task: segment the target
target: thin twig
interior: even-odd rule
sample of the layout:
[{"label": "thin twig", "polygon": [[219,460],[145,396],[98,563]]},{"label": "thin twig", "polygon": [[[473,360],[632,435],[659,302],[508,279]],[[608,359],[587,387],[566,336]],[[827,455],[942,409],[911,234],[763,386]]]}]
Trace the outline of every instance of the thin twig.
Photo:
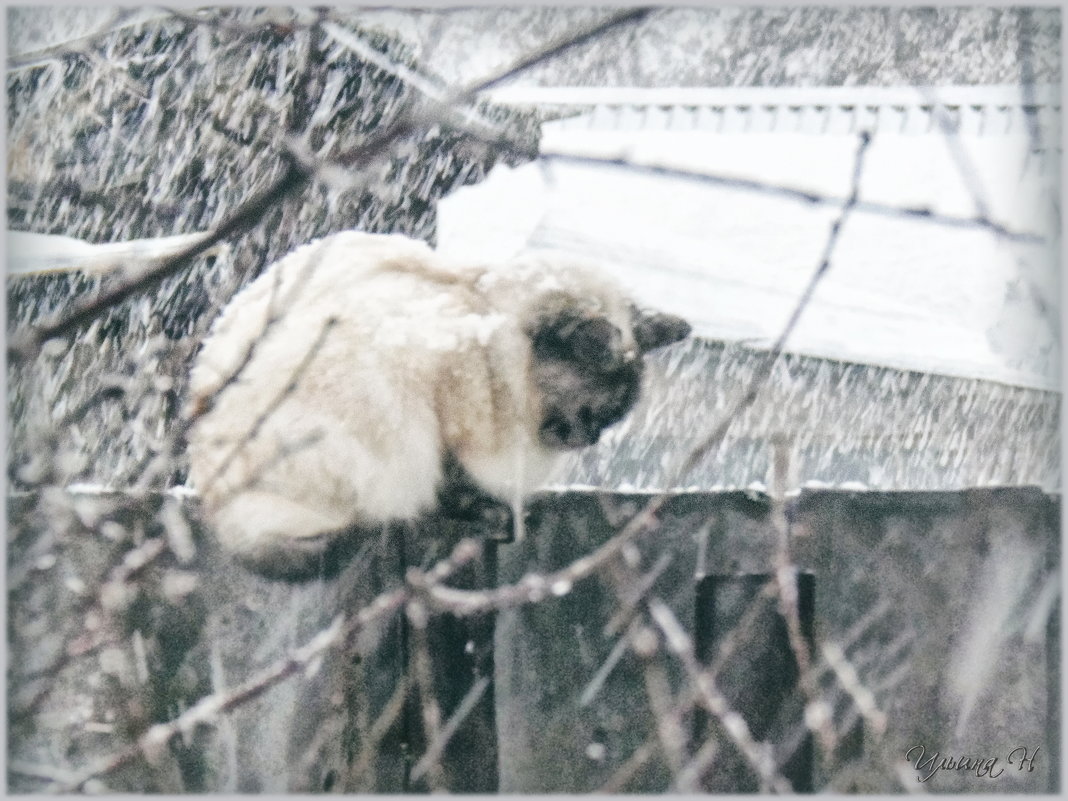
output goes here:
[{"label": "thin twig", "polygon": [[[427,635],[428,615],[426,608],[419,601],[409,601],[406,608],[407,616],[410,626],[412,650],[412,663],[418,694],[422,723],[428,744],[444,740],[441,725],[441,714],[433,679],[433,672]],[[430,792],[439,792],[445,789],[444,772],[439,759],[442,750],[432,751],[429,746],[420,761],[420,775],[426,774]],[[413,782],[416,778],[414,769],[409,777]]]},{"label": "thin twig", "polygon": [[34,357],[42,344],[52,339],[70,334],[121,302],[158,286],[163,280],[187,267],[199,256],[224,239],[250,229],[271,209],[284,199],[304,188],[309,179],[309,172],[292,159],[287,158],[281,174],[264,189],[242,204],[227,218],[200,241],[159,262],[156,266],[127,281],[75,304],[71,310],[47,322],[12,336],[8,346],[9,361],[17,363]]},{"label": "thin twig", "polygon": [[654,653],[641,653],[642,671],[645,692],[654,720],[655,730],[668,767],[672,775],[678,775],[686,762],[686,737],[684,733],[680,714],[672,698],[670,683],[663,666],[657,663],[653,657],[660,654],[660,648]]},{"label": "thin twig", "polygon": [[879,708],[874,695],[861,681],[854,667],[849,661],[845,654],[835,643],[827,642],[822,644],[821,651],[823,657],[834,672],[840,684],[853,701],[858,712],[868,724],[871,732],[877,737],[885,733],[888,718]]},{"label": "thin twig", "polygon": [[361,789],[360,781],[369,770],[376,756],[380,742],[399,717],[405,706],[410,688],[408,678],[402,675],[398,679],[397,686],[377,718],[370,727],[365,739],[361,740],[359,755],[354,761],[346,782],[347,788],[357,791]]},{"label": "thin twig", "polygon": [[949,153],[973,201],[977,214],[977,219],[990,220],[990,206],[985,189],[980,182],[977,170],[959,137],[959,121],[951,115],[932,89],[925,88],[921,91],[925,100],[931,107],[934,118],[945,139]]},{"label": "thin twig", "polygon": [[698,698],[708,711],[718,720],[733,743],[759,777],[763,785],[778,792],[792,793],[790,785],[776,770],[772,753],[768,747],[755,741],[744,719],[734,711],[706,671],[702,670],[696,658],[691,639],[668,606],[654,597],[647,604],[651,618],[661,630],[670,649],[679,659],[689,679],[698,691]]},{"label": "thin twig", "polygon": [[[686,180],[785,198],[811,205],[842,207],[850,201],[846,198],[744,178],[643,162],[635,162],[627,158],[591,156],[542,151],[538,158],[550,164],[557,163],[596,167],[624,168],[631,172]],[[935,212],[928,208],[896,206],[875,201],[864,200],[853,203],[854,211],[883,216],[923,221],[947,227],[985,229],[1007,240],[1025,243],[1043,243],[1047,237],[1038,233],[1012,230],[986,216],[962,217]]]},{"label": "thin twig", "polygon": [[604,20],[576,33],[566,34],[552,41],[537,51],[522,57],[493,77],[473,82],[459,93],[459,99],[468,99],[479,93],[489,90],[526,71],[533,67],[546,62],[574,48],[585,44],[601,36],[610,30],[627,24],[636,23],[644,20],[657,9],[653,8],[623,9]]},{"label": "thin twig", "polygon": [[1032,151],[1039,151],[1042,147],[1042,132],[1036,115],[1027,114],[1027,109],[1037,107],[1035,93],[1035,75],[1033,61],[1033,16],[1031,8],[1023,7],[1018,11],[1017,22],[1018,48],[1017,52],[1020,64],[1020,84],[1022,105],[1028,130],[1029,143]]},{"label": "thin twig", "polygon": [[720,423],[706,438],[690,451],[674,478],[673,484],[684,477],[715,447],[720,443],[730,427],[757,398],[783,352],[786,344],[807,307],[818,285],[829,270],[831,263],[830,259],[838,240],[843,223],[858,201],[860,181],[865,155],[871,142],[871,134],[864,132],[859,136],[860,140],[854,163],[851,191],[836,220],[832,223],[824,249],[817,267],[794,307],[783,329],[762,363],[755,371],[744,394]]},{"label": "thin twig", "polygon": [[700,792],[700,781],[705,772],[712,764],[720,751],[719,738],[714,734],[710,734],[691,759],[676,772],[673,781],[675,791],[682,793],[694,794]]},{"label": "thin twig", "polygon": [[[548,575],[529,573],[516,583],[491,590],[473,591],[437,586],[428,589],[430,600],[440,608],[457,615],[467,615],[537,602],[551,592],[556,592],[590,576],[621,552],[630,542],[656,525],[656,516],[671,495],[662,493],[653,496],[620,531],[589,554]],[[830,268],[830,260],[844,221],[857,202],[864,155],[871,141],[871,135],[862,133],[855,162],[851,193],[838,218],[832,223],[826,244],[818,265],[795,306],[785,326],[761,365],[756,370],[744,394],[711,432],[689,452],[679,467],[672,471],[667,484],[676,486],[723,438],[742,413],[755,401],[781,355],[790,336],[808,305],[817,286]]]},{"label": "thin twig", "polygon": [[812,721],[817,732],[826,758],[831,760],[836,744],[836,739],[831,720],[831,709],[822,697],[812,667],[812,658],[809,645],[802,630],[799,606],[799,572],[792,559],[792,536],[790,523],[786,514],[785,493],[788,485],[789,463],[789,440],[784,434],[771,437],[773,473],[770,517],[778,539],[773,562],[775,579],[773,583],[777,591],[780,613],[786,624],[787,638],[798,669],[798,686],[806,700],[806,722]]},{"label": "thin twig", "polygon": [[467,717],[474,709],[483,696],[490,685],[490,678],[483,676],[478,678],[465,695],[436,737],[432,738],[425,753],[414,766],[411,773],[411,779],[415,781],[422,777],[429,769],[431,765],[438,763],[448,743]]},{"label": "thin twig", "polygon": [[[630,647],[631,641],[639,626],[636,618],[632,618],[627,630],[619,637],[607,656],[587,684],[580,695],[578,703],[579,707],[586,707],[593,701],[600,692],[612,671]],[[604,636],[612,636],[606,632]]]},{"label": "thin twig", "polygon": [[654,755],[657,749],[655,740],[650,739],[638,747],[604,784],[594,791],[599,794],[619,794],[627,784],[634,776]]},{"label": "thin twig", "polygon": [[23,760],[9,759],[7,765],[7,771],[41,780],[55,782],[63,782],[72,780],[71,772],[53,765],[29,763]]},{"label": "thin twig", "polygon": [[10,56],[7,60],[7,72],[12,72],[24,69],[31,69],[41,66],[46,62],[60,59],[65,56],[75,54],[82,54],[101,39],[129,25],[135,24],[127,21],[143,11],[138,8],[120,8],[95,30],[82,36],[18,56]]},{"label": "thin twig", "polygon": [[256,418],[250,428],[230,450],[211,475],[207,483],[211,483],[223,474],[244,447],[253,440],[274,413],[296,390],[299,385],[299,381],[321,349],[327,337],[338,321],[334,318],[328,318],[323,324],[318,335],[300,361],[294,368],[286,384],[269,402]]}]

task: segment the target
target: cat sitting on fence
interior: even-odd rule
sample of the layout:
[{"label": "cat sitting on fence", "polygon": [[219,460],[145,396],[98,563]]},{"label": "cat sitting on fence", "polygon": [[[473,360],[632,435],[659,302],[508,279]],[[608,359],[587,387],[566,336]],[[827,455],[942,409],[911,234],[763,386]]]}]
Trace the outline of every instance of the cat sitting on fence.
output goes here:
[{"label": "cat sitting on fence", "polygon": [[189,435],[190,479],[202,498],[204,515],[224,546],[256,570],[275,577],[302,579],[334,570],[362,526],[412,518],[435,506],[462,518],[498,514],[543,482],[561,453],[595,444],[603,430],[622,419],[638,400],[643,354],[685,338],[691,328],[681,318],[639,310],[608,277],[590,266],[553,256],[526,257],[507,264],[478,265],[449,262],[424,244],[404,237],[344,232],[305,245],[280,260],[232,299],[215,323],[195,361],[190,388],[194,422]]}]

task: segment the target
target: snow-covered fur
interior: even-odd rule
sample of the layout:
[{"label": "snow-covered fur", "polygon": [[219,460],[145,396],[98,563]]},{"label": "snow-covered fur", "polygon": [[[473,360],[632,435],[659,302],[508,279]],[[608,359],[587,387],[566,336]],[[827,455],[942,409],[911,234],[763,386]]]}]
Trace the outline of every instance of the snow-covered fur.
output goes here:
[{"label": "snow-covered fur", "polygon": [[689,327],[676,318],[640,314],[608,278],[589,267],[549,258],[530,258],[499,265],[452,264],[420,242],[401,237],[345,232],[303,246],[276,263],[233,299],[214,324],[191,374],[191,403],[197,417],[189,436],[190,479],[202,497],[204,512],[223,545],[255,565],[268,565],[274,572],[289,559],[313,559],[329,542],[361,525],[411,518],[435,505],[448,456],[486,493],[509,503],[543,482],[561,451],[594,443],[603,428],[621,418],[637,400],[642,352],[684,337]]}]

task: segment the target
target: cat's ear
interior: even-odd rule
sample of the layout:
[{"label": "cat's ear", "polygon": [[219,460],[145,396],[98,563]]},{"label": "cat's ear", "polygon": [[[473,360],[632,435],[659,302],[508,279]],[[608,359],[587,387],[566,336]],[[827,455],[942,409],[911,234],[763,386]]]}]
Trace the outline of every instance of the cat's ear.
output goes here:
[{"label": "cat's ear", "polygon": [[692,329],[689,323],[682,318],[671,314],[642,310],[631,304],[631,315],[633,323],[633,330],[636,343],[643,354],[682,340],[690,334]]}]

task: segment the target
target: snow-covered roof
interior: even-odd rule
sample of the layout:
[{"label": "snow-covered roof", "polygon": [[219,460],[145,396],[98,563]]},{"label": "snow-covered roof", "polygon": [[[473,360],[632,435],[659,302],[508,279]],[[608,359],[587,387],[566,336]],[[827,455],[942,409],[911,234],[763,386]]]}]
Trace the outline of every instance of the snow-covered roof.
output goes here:
[{"label": "snow-covered roof", "polygon": [[621,423],[605,432],[597,445],[571,454],[562,468],[556,483],[625,490],[766,488],[774,486],[770,468],[774,460],[773,441],[784,440],[788,450],[787,488],[831,486],[852,489],[933,491],[1007,485],[1035,485],[1056,493],[1060,485],[1059,395],[987,381],[951,377],[791,355],[781,360],[753,404],[728,427],[722,441],[680,481],[673,482],[674,471],[689,451],[718,425],[764,365],[764,355],[740,346],[692,339],[651,356],[641,402]]},{"label": "snow-covered roof", "polygon": [[[520,88],[496,90],[494,101],[549,106],[562,116],[543,125],[542,162],[510,170],[498,167],[482,185],[462,189],[439,204],[438,248],[474,257],[502,258],[526,249],[560,249],[605,261],[643,302],[685,315],[707,339],[764,347],[775,339],[820,260],[830,228],[849,192],[860,130],[874,133],[860,180],[860,202],[845,223],[829,269],[788,345],[797,354],[1051,390],[1059,388],[1059,320],[1055,223],[1059,183],[1060,104],[1054,87],[1040,86],[1027,93],[1016,87],[737,89]],[[1009,239],[973,221],[981,215],[1022,236]],[[657,170],[583,161],[588,157],[625,161]],[[669,171],[705,174],[721,180],[690,179]]]},{"label": "snow-covered roof", "polygon": [[560,107],[570,112],[555,125],[561,129],[713,131],[720,133],[756,133],[763,132],[829,134],[865,131],[889,134],[939,134],[938,107],[948,113],[963,135],[1027,134],[1032,120],[1054,135],[1046,144],[1056,143],[1061,105],[1060,86],[1046,84],[1032,87],[1026,94],[1019,86],[878,87],[874,86],[641,88],[635,87],[563,87],[507,86],[486,93],[496,103],[524,106]]},{"label": "snow-covered roof", "polygon": [[[758,486],[768,481],[772,439],[785,435],[791,448],[789,486],[818,483],[888,489],[941,490],[996,484],[1059,486],[1059,319],[1055,201],[1059,199],[1060,102],[1053,86],[1022,93],[1019,87],[663,89],[533,87],[495,90],[495,102],[535,106],[552,118],[542,126],[542,161],[512,170],[497,167],[480,186],[462,188],[439,203],[438,248],[457,255],[497,259],[530,250],[553,249],[604,262],[642,303],[686,316],[699,338],[652,357],[643,402],[596,446],[568,458],[559,483],[642,490]],[[680,486],[671,484],[673,466],[717,424],[753,379],[822,258],[831,228],[850,195],[861,130],[873,133],[859,181],[859,201],[844,222],[829,268],[788,343],[788,353],[754,403]]]}]

